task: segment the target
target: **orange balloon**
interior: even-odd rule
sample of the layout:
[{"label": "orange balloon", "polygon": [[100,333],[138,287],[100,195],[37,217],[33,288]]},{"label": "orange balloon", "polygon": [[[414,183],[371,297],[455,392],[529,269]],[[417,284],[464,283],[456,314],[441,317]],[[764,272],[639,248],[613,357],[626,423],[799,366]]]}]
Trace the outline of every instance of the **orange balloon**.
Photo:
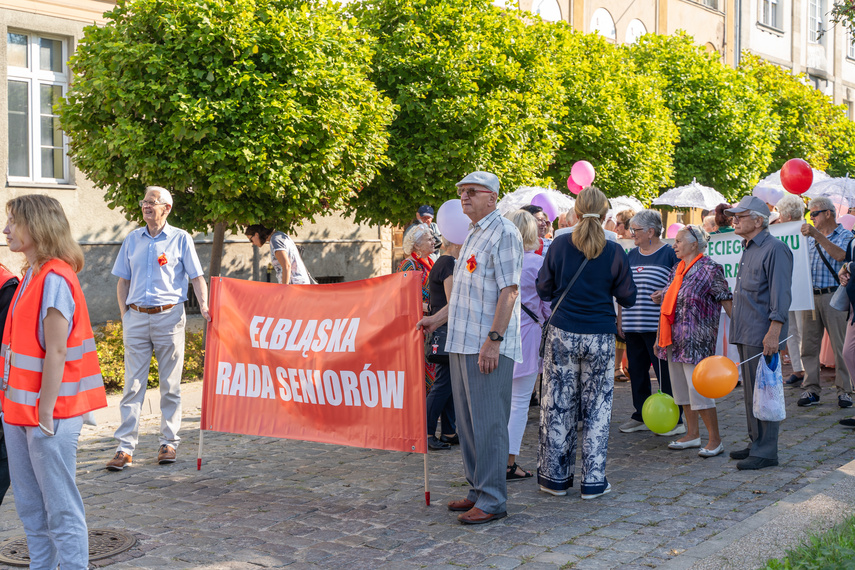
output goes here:
[{"label": "orange balloon", "polygon": [[703,359],[694,369],[692,379],[694,387],[698,393],[705,397],[715,399],[724,397],[736,387],[738,379],[738,371],[735,363],[730,359],[724,356],[715,355]]}]

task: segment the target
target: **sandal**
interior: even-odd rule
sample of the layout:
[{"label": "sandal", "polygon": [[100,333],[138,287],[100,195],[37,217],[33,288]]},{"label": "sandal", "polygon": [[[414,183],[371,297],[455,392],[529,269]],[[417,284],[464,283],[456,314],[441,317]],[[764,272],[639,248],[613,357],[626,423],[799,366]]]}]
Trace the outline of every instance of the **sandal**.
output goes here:
[{"label": "sandal", "polygon": [[[518,467],[519,466],[515,463],[511,466],[507,466],[506,479],[507,481],[520,480],[525,479],[533,477],[532,473]],[[517,468],[523,471],[524,475],[517,474]]]},{"label": "sandal", "polygon": [[622,367],[615,370],[614,381],[619,382],[628,382],[629,380],[628,376],[626,375],[625,371]]}]

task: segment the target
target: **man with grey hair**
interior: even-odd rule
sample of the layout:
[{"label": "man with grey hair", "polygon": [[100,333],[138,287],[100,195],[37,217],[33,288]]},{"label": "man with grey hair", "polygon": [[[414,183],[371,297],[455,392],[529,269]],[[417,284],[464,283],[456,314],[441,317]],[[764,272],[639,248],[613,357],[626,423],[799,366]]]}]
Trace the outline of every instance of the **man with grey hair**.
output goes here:
[{"label": "man with grey hair", "polygon": [[793,257],[789,247],[768,232],[769,209],[762,199],[748,195],[734,207],[726,210],[727,215],[732,216],[735,233],[743,238],[743,252],[739,265],[733,296],[732,320],[730,326],[730,340],[738,349],[744,386],[744,399],[750,443],[746,449],[732,451],[729,457],[739,460],[736,467],[741,470],[754,470],[778,465],[777,445],[780,422],[759,421],[753,414],[753,402],[756,372],[758,364],[756,358],[760,353],[769,358],[778,353],[780,344],[787,335],[788,313],[791,300]]},{"label": "man with grey hair", "polygon": [[801,354],[806,376],[802,384],[804,391],[797,403],[802,408],[820,403],[820,350],[824,331],[828,333],[836,361],[835,382],[839,408],[852,407],[852,382],[843,358],[843,348],[847,325],[846,314],[831,307],[830,301],[839,285],[838,273],[846,256],[846,252],[853,235],[836,221],[836,208],[832,201],[825,197],[811,199],[809,204],[810,216],[814,225],[803,223],[801,233],[805,236],[810,260],[814,305],[814,311],[804,311],[801,330]]},{"label": "man with grey hair", "polygon": [[426,317],[417,324],[428,334],[448,320],[446,349],[449,355],[455,412],[466,479],[471,485],[467,498],[448,502],[448,510],[461,512],[457,519],[463,524],[480,524],[503,518],[507,513],[506,464],[509,446],[508,423],[510,412],[514,362],[522,362],[518,299],[524,250],[520,233],[511,221],[501,216],[496,205],[499,189],[499,179],[490,172],[473,172],[457,183],[463,211],[472,222],[455,267],[452,290],[448,304],[434,315]]},{"label": "man with grey hair", "polygon": [[165,188],[149,186],[140,205],[146,226],[132,231],[123,242],[112,271],[118,277],[117,296],[122,319],[125,354],[125,375],[123,396],[120,405],[121,423],[114,435],[119,444],[114,458],[107,463],[107,470],[120,471],[130,464],[138,441],[140,413],[146,390],[152,351],[158,363],[161,400],[161,435],[157,458],[160,464],[174,463],[179,439],[178,432],[181,421],[180,384],[184,360],[185,322],[184,302],[187,298],[188,278],[192,282],[203,318],[210,320],[207,302],[207,287],[192,238],[187,232],[171,226],[165,221],[172,208],[172,197]]},{"label": "man with grey hair", "polygon": [[[805,376],[804,366],[801,357],[801,328],[804,311],[789,311],[789,333],[791,338],[787,341],[787,345],[793,372],[784,382],[787,386],[801,386]],[[805,207],[804,200],[799,196],[787,193],[774,205],[780,215],[780,222],[784,223],[800,221],[804,220]]]}]

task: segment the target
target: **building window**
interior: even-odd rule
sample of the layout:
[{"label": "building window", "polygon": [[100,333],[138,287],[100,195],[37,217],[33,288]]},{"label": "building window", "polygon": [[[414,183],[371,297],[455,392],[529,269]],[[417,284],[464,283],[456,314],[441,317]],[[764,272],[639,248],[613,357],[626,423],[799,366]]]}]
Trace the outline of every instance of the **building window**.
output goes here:
[{"label": "building window", "polygon": [[609,39],[614,40],[616,39],[616,31],[614,21],[607,9],[599,8],[593,14],[591,22],[591,31],[599,34]]},{"label": "building window", "polygon": [[535,0],[532,7],[532,12],[541,17],[544,21],[555,22],[562,20],[560,8],[556,0]]},{"label": "building window", "polygon": [[847,31],[846,38],[847,36],[847,56],[851,59],[855,59],[855,37],[851,31]]},{"label": "building window", "polygon": [[628,24],[625,36],[625,44],[633,44],[637,42],[640,37],[647,33],[646,27],[644,25],[639,19],[633,19]]},{"label": "building window", "polygon": [[718,9],[718,0],[701,0],[701,4],[708,7],[713,9],[716,10]]},{"label": "building window", "polygon": [[781,4],[782,0],[761,0],[760,5],[761,12],[760,17],[761,24],[778,29],[782,29],[782,24],[779,19],[783,12]]},{"label": "building window", "polygon": [[824,32],[824,24],[823,20],[825,11],[823,0],[809,0],[808,5],[808,41],[811,43],[822,43],[822,39]]},{"label": "building window", "polygon": [[8,176],[10,181],[55,182],[66,182],[68,177],[67,144],[54,108],[64,95],[68,84],[67,65],[67,45],[64,40],[40,36],[23,32],[8,32],[7,39]]}]

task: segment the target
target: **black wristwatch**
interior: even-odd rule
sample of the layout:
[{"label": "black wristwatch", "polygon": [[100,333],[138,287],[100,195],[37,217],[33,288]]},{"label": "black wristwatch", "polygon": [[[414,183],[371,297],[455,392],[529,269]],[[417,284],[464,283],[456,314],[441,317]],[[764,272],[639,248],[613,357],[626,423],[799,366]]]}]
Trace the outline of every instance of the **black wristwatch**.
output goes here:
[{"label": "black wristwatch", "polygon": [[504,337],[500,335],[497,331],[490,331],[488,335],[488,338],[493,341],[503,341]]}]

